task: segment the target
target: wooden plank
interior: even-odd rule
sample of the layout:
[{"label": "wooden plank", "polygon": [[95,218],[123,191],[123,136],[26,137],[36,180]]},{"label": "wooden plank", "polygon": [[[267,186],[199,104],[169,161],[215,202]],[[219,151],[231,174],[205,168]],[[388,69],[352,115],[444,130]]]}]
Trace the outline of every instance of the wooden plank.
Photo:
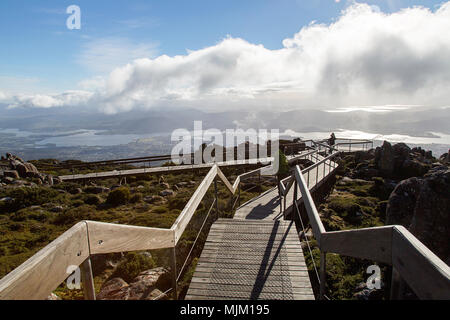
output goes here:
[{"label": "wooden plank", "polygon": [[174,231],[169,229],[152,228],[144,227],[123,225],[90,221],[87,221],[91,254],[121,252],[158,249],[174,247],[175,242],[174,237]]},{"label": "wooden plank", "polygon": [[218,171],[218,166],[214,165],[203,180],[190,199],[174,223],[171,228],[175,233],[175,244],[180,239],[185,229],[195,212],[198,206],[207,192],[210,186],[214,180]]},{"label": "wooden plank", "polygon": [[52,291],[56,289],[70,274],[66,272],[69,266],[78,266],[89,257],[89,252],[87,232],[87,227],[85,222],[79,222],[45,247],[38,252],[0,280],[0,299],[15,300],[37,300],[46,299]]},{"label": "wooden plank", "polygon": [[392,226],[386,226],[382,227],[377,227],[360,229],[329,232],[323,233],[320,244],[321,251],[335,253],[358,258],[371,260],[391,264],[392,258],[392,252],[391,248],[392,238]]},{"label": "wooden plank", "polygon": [[[254,270],[254,266],[249,264],[230,264],[226,267],[229,269]],[[217,265],[214,260],[208,261],[203,260],[200,262],[198,262],[197,267],[202,266],[207,268],[212,267],[216,269]],[[300,264],[298,265],[289,265],[289,270],[296,271],[301,271],[306,270],[307,272],[307,268],[306,264]]]},{"label": "wooden plank", "polygon": [[417,295],[420,299],[446,300],[450,300],[450,267],[431,251],[405,228],[401,226],[395,226],[392,235],[392,263],[394,268],[398,271],[400,275]]},{"label": "wooden plank", "polygon": [[[255,288],[262,288],[261,292],[281,293],[288,291],[280,285],[282,283],[275,285],[268,283],[243,284],[238,283],[226,282],[222,283],[222,282],[217,283],[213,281],[208,281],[202,282],[197,279],[193,279],[190,284],[190,288],[195,289],[199,289],[206,290],[212,286],[210,285],[220,285],[220,290],[227,291],[249,293]],[[308,294],[313,294],[312,290],[309,284],[304,283],[302,284],[297,284],[297,286],[291,286],[291,293]]]},{"label": "wooden plank", "polygon": [[[241,292],[225,291],[218,295],[213,296],[208,294],[205,289],[193,289],[189,291],[187,296],[191,297],[195,297],[194,299],[202,300],[204,296],[205,297],[214,298],[214,300],[229,299],[234,299],[232,300],[238,299],[249,300],[250,298],[251,292]],[[294,297],[295,300],[313,300],[314,296],[310,294],[295,294]],[[257,297],[260,299],[270,300],[276,299],[269,293],[263,292]]]},{"label": "wooden plank", "polygon": [[119,170],[98,172],[83,174],[64,175],[59,177],[62,181],[81,180],[86,179],[107,178],[125,176],[156,173],[173,172],[197,169],[211,168],[215,165],[219,167],[251,165],[258,163],[264,163],[273,161],[273,157],[269,157],[267,158],[254,159],[246,160],[236,160],[213,163],[200,164],[184,165],[161,167],[144,168],[136,169]]},{"label": "wooden plank", "polygon": [[236,190],[230,183],[226,177],[220,169],[218,169],[217,172],[217,174],[219,177],[223,182],[229,191],[233,194],[234,194]]},{"label": "wooden plank", "polygon": [[[253,281],[258,280],[258,276],[259,272],[253,273],[241,273],[237,274],[232,270],[228,270],[231,272],[226,272],[226,270],[221,269],[217,269],[212,272],[204,272],[196,269],[196,275],[192,278],[199,282],[208,282],[211,278],[212,280],[210,281],[223,280],[227,283],[232,284],[236,281],[240,282],[240,278],[247,278]],[[303,285],[307,284],[307,288],[311,286],[308,273],[304,271],[297,271],[292,273],[293,277],[288,276],[288,277],[279,272],[274,272],[277,270],[270,270],[270,272],[266,272],[262,273],[264,277],[270,280],[276,279],[278,283],[274,284],[272,281],[271,285],[281,286],[279,285],[283,279],[287,279],[294,283]]]},{"label": "wooden plank", "polygon": [[[207,273],[211,274],[212,273],[216,270],[220,270],[221,273],[226,274],[231,273],[236,274],[235,270],[231,267],[221,268],[211,263],[208,267],[204,265],[200,266],[197,266],[195,271],[201,273]],[[309,277],[309,272],[308,274],[307,269],[301,269],[299,270],[292,270],[291,274],[295,276],[296,277]],[[243,268],[239,274],[245,275],[250,274],[254,274],[258,272],[259,271],[252,268]],[[270,273],[272,273],[272,272],[276,274],[281,272],[284,271],[284,267],[283,270],[279,269],[275,270],[271,270]]]},{"label": "wooden plank", "polygon": [[300,187],[301,193],[311,226],[312,227],[314,236],[320,247],[321,235],[326,231],[322,223],[311,195],[308,189],[302,173],[298,165],[295,169],[295,174],[298,186]]}]

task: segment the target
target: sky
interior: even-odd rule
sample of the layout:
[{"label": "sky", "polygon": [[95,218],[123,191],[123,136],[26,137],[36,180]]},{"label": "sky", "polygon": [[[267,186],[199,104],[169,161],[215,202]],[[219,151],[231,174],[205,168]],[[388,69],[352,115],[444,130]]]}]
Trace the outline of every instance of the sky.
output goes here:
[{"label": "sky", "polygon": [[[118,113],[134,109],[173,106],[191,107],[212,110],[251,108],[259,109],[338,108],[342,110],[356,106],[449,106],[450,63],[450,2],[435,1],[380,0],[359,2],[344,0],[279,0],[275,1],[249,0],[148,1],[60,0],[1,0],[0,6],[0,102],[12,107],[35,108],[70,107],[94,108],[103,113]],[[78,5],[81,11],[81,29],[67,29],[66,22],[70,15],[65,11],[69,5]]]}]

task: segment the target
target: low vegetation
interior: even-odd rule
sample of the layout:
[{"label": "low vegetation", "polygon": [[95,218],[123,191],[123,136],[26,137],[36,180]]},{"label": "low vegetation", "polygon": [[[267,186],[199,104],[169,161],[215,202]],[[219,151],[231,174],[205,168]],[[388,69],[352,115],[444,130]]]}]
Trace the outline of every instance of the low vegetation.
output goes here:
[{"label": "low vegetation", "polygon": [[[144,175],[127,178],[126,184],[118,185],[118,179],[97,180],[87,185],[83,183],[66,182],[50,186],[38,185],[32,186],[0,188],[0,254],[0,279],[68,229],[81,220],[89,220],[149,227],[170,228],[208,171],[202,170],[160,175]],[[122,256],[117,254],[105,255],[100,259],[93,259],[94,277],[97,292],[105,281],[117,276],[129,281],[142,271],[159,266],[169,267],[168,250],[157,250],[145,253],[139,252],[126,253]],[[214,191],[212,187],[194,215],[177,247],[178,269],[180,269],[214,200]],[[180,280],[180,288],[181,296],[185,293],[202,247],[200,244],[194,251]],[[222,183],[218,183],[219,210],[222,217],[231,217],[230,194]],[[54,293],[64,299],[81,299],[83,295],[81,290],[68,290],[63,283]],[[268,185],[241,192],[241,203],[245,202],[261,192],[270,189]],[[227,168],[223,170],[230,181],[234,181],[236,176],[250,169],[236,168]],[[199,244],[206,240],[208,227],[213,221],[214,211],[199,239]],[[174,196],[160,196],[161,192],[169,187],[175,192]],[[62,174],[71,173],[67,169],[45,173]],[[41,167],[39,161],[32,161],[37,167]]]}]

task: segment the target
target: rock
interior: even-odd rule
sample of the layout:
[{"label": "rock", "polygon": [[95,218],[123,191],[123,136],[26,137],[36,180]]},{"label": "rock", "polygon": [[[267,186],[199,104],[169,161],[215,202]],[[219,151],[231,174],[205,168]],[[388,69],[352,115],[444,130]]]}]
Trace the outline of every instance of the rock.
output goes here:
[{"label": "rock", "polygon": [[361,162],[373,159],[374,155],[374,151],[372,150],[368,151],[356,151],[354,155],[354,161],[357,163],[361,163]]},{"label": "rock", "polygon": [[363,301],[372,300],[380,300],[382,299],[384,294],[384,290],[381,289],[384,288],[384,284],[382,280],[380,284],[382,288],[378,289],[375,288],[371,289],[367,288],[367,284],[363,282],[358,285],[355,289],[357,292],[353,294],[353,297],[357,299],[358,300],[365,300]]},{"label": "rock", "polygon": [[449,239],[450,229],[450,169],[446,166],[441,166],[430,170],[423,178],[410,178],[402,181],[398,184],[389,198],[386,214],[386,220],[387,224],[400,224],[404,226],[431,250],[445,262],[450,265],[450,243]]},{"label": "rock", "polygon": [[75,195],[83,193],[83,190],[80,188],[75,188],[71,190],[70,189],[70,193],[73,195]]},{"label": "rock", "polygon": [[155,195],[152,196],[148,196],[143,199],[146,203],[152,204],[159,203],[163,203],[167,201],[161,196]]},{"label": "rock", "polygon": [[174,196],[175,194],[176,193],[172,190],[168,189],[161,191],[159,194],[164,197],[170,196]]},{"label": "rock", "polygon": [[52,186],[54,184],[53,177],[51,175],[47,175],[45,179],[45,182],[50,186]]},{"label": "rock", "polygon": [[20,178],[19,174],[17,170],[6,170],[3,172],[3,176],[5,177],[9,177],[14,179],[18,179]]},{"label": "rock", "polygon": [[62,180],[58,177],[53,177],[53,182],[54,184],[58,184],[62,183]]},{"label": "rock", "polygon": [[314,237],[312,230],[308,230],[305,234],[302,230],[299,235],[300,239],[304,240],[308,239],[309,241],[313,239]]},{"label": "rock", "polygon": [[179,188],[186,187],[190,184],[187,182],[180,182],[175,185]]},{"label": "rock", "polygon": [[147,300],[164,300],[168,299],[168,298],[167,294],[164,293],[158,289],[154,289],[144,298],[142,299]]},{"label": "rock", "polygon": [[380,170],[380,175],[384,177],[395,177],[404,179],[417,176],[417,177],[422,176],[429,170],[434,159],[431,152],[423,150],[420,148],[416,148],[410,149],[405,143],[398,143],[393,146],[391,146],[389,142],[385,141],[381,147],[378,147],[375,151],[375,167]]},{"label": "rock", "polygon": [[168,270],[162,267],[158,267],[153,269],[147,270],[139,274],[133,281],[130,285],[130,300],[137,300],[146,299],[148,295],[151,291],[155,290],[158,283],[164,282],[163,276],[168,275]]},{"label": "rock", "polygon": [[97,297],[100,300],[143,300],[154,299],[162,294],[162,291],[157,287],[166,287],[168,282],[170,285],[169,273],[166,268],[159,267],[142,272],[129,284],[120,278],[114,278],[106,282],[102,287]]},{"label": "rock", "polygon": [[161,186],[166,189],[170,189],[170,185],[167,183],[160,183]]},{"label": "rock", "polygon": [[381,171],[382,173],[386,175],[390,175],[393,173],[394,169],[395,162],[394,159],[394,150],[389,142],[385,141],[384,142],[382,146],[383,147],[377,147],[375,151],[375,162],[377,166]]},{"label": "rock", "polygon": [[98,300],[128,300],[129,296],[129,285],[123,279],[119,278],[113,278],[102,285],[101,289],[97,297]]},{"label": "rock", "polygon": [[443,154],[439,159],[440,162],[444,164],[449,164],[450,162],[450,148],[448,152]]},{"label": "rock", "polygon": [[10,184],[18,186],[24,186],[28,183],[26,181],[20,180],[15,180]]},{"label": "rock", "polygon": [[51,208],[50,209],[51,212],[60,213],[64,211],[64,208],[61,206],[55,206]]},{"label": "rock", "polygon": [[402,163],[400,171],[401,176],[406,178],[413,177],[418,177],[422,176],[426,173],[427,173],[430,167],[427,165],[417,160],[413,160],[407,159]]},{"label": "rock", "polygon": [[110,191],[110,189],[106,187],[102,186],[90,186],[85,189],[85,191],[88,193],[97,194],[106,193]]},{"label": "rock", "polygon": [[20,177],[24,178],[31,177],[29,178],[35,177],[39,175],[39,171],[37,169],[33,164],[25,162],[19,162],[17,159],[10,163],[12,163],[14,169],[18,171]]},{"label": "rock", "polygon": [[59,296],[54,293],[51,293],[47,298],[46,300],[51,300],[53,301],[62,300]]}]

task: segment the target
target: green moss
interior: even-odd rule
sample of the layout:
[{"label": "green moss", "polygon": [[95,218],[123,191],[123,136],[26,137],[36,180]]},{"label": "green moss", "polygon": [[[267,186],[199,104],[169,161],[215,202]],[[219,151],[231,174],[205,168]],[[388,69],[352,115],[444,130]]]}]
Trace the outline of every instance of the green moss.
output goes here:
[{"label": "green moss", "polygon": [[128,252],[125,257],[125,261],[121,262],[117,267],[113,274],[112,274],[110,278],[119,277],[129,283],[140,273],[144,271],[155,267],[155,264],[153,260],[150,256],[140,253],[132,252]]},{"label": "green moss", "polygon": [[97,205],[101,203],[101,200],[99,196],[95,195],[89,195],[85,198],[84,202],[89,205]]},{"label": "green moss", "polygon": [[130,203],[136,203],[140,202],[143,198],[143,195],[141,193],[137,193],[133,195],[130,198]]}]

